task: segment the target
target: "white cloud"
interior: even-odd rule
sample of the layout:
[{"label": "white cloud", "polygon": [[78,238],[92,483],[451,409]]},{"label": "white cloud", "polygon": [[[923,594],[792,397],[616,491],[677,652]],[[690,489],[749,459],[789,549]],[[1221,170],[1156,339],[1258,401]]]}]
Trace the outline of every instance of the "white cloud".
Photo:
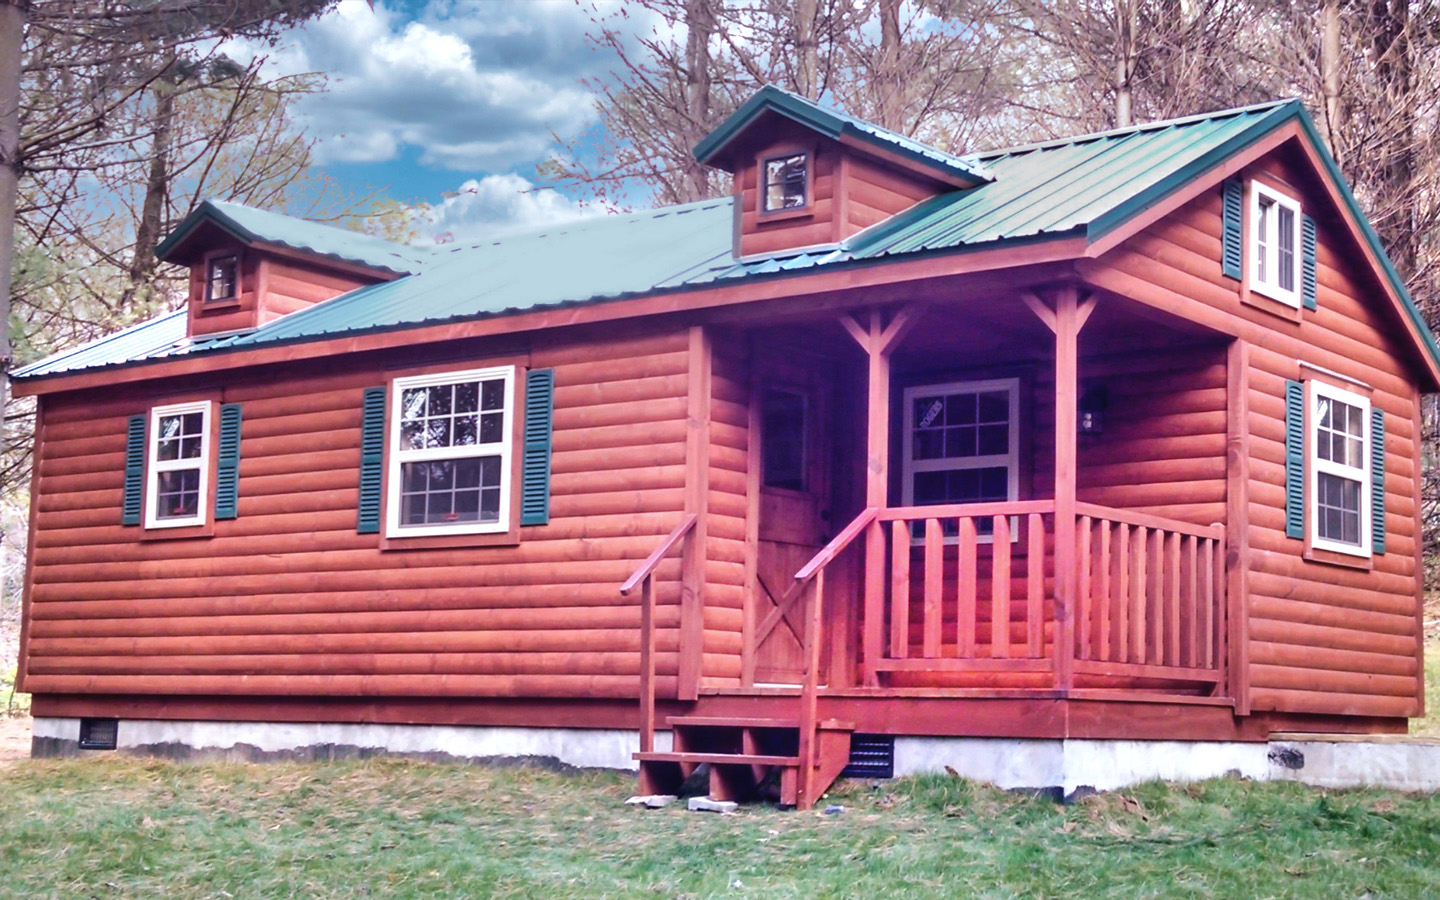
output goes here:
[{"label": "white cloud", "polygon": [[[270,57],[270,69],[277,74],[324,72],[329,78],[329,91],[303,102],[299,113],[318,142],[317,161],[383,162],[397,158],[407,145],[418,148],[423,165],[461,171],[497,172],[534,164],[553,144],[551,132],[572,137],[595,119],[592,97],[578,79],[604,71],[610,61],[588,48],[586,33],[590,23],[586,10],[570,2],[433,0],[412,19],[377,1],[373,9],[363,0],[342,0],[332,12],[295,30]],[[239,53],[258,50],[237,46]]]},{"label": "white cloud", "polygon": [[458,190],[419,216],[418,226],[427,236],[441,242],[468,243],[503,232],[539,228],[607,212],[606,208],[573,200],[549,189],[539,189],[529,180],[515,174],[498,174],[465,181]]}]

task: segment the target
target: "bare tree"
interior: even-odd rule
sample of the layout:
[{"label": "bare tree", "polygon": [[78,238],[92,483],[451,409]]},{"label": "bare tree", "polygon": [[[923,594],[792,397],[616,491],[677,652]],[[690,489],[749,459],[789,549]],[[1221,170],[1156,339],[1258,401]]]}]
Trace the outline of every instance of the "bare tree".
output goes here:
[{"label": "bare tree", "polygon": [[[726,181],[693,160],[690,149],[763,84],[773,84],[864,117],[907,135],[919,135],[947,149],[975,150],[977,136],[1001,106],[1011,59],[1007,45],[995,41],[994,28],[1007,6],[999,0],[791,0],[641,0],[616,12],[593,12],[592,40],[621,60],[612,76],[587,82],[596,97],[602,126],[596,162],[586,165],[573,149],[542,167],[541,176],[553,185],[582,189],[595,198],[623,206],[636,200],[667,204],[715,196],[728,190]],[[635,20],[647,16],[664,24],[647,34],[634,35]]]}]

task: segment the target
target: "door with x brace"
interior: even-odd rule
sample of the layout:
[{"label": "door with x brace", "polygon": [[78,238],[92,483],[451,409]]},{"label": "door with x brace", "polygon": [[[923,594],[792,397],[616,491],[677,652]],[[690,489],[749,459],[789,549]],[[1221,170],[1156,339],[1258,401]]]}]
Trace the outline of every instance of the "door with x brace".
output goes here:
[{"label": "door with x brace", "polygon": [[798,684],[803,674],[802,637],[809,594],[787,605],[783,603],[794,582],[794,576],[828,540],[830,483],[827,419],[830,408],[826,379],[815,368],[772,358],[765,363],[751,399],[757,410],[760,467],[757,559],[751,621],[754,625],[754,679],[757,684]]}]

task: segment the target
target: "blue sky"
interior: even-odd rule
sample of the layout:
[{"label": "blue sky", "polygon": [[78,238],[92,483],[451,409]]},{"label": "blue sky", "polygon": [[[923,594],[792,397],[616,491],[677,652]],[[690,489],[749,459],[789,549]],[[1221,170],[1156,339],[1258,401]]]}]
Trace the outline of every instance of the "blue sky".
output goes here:
[{"label": "blue sky", "polygon": [[[363,0],[342,0],[332,12],[289,33],[274,49],[235,48],[232,52],[267,53],[270,74],[325,73],[330,90],[303,102],[297,111],[309,134],[318,139],[317,161],[344,186],[360,191],[383,187],[393,199],[432,203],[435,222],[425,230],[463,240],[515,227],[562,221],[594,211],[552,190],[535,191],[536,165],[558,150],[551,133],[572,141],[596,125],[592,99],[579,79],[607,73],[618,60],[594,48],[586,36],[595,10],[614,11],[616,0],[434,0],[376,0],[373,9]],[[654,24],[632,20],[634,27],[649,30]]]}]

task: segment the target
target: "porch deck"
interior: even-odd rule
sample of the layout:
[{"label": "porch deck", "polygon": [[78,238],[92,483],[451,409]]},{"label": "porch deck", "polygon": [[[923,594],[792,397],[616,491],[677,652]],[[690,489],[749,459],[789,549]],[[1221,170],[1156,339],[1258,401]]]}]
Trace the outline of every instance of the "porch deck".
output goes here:
[{"label": "porch deck", "polygon": [[[822,769],[834,767],[834,753],[818,753],[820,702],[872,697],[983,698],[1111,697],[1225,705],[1226,626],[1223,525],[1200,526],[1143,513],[1075,502],[1068,522],[1053,500],[939,506],[867,508],[799,570],[780,602],[754,630],[758,640],[778,628],[798,626],[805,668],[798,684],[716,687],[703,694],[794,699],[795,764],[785,784],[802,805],[818,795]],[[677,754],[655,754],[656,656],[654,573],[663,557],[678,548],[687,556],[697,517],[687,516],[623,587],[625,594],[640,588],[642,599],[641,760],[675,765]],[[850,589],[826,590],[826,574],[849,557],[859,558],[859,679],[827,678],[846,669],[847,617],[830,608],[850,604]],[[1073,604],[1057,603],[1057,584],[1069,583]],[[759,766],[765,761],[740,752],[734,766]],[[822,659],[826,645],[833,659],[826,665]]]}]

